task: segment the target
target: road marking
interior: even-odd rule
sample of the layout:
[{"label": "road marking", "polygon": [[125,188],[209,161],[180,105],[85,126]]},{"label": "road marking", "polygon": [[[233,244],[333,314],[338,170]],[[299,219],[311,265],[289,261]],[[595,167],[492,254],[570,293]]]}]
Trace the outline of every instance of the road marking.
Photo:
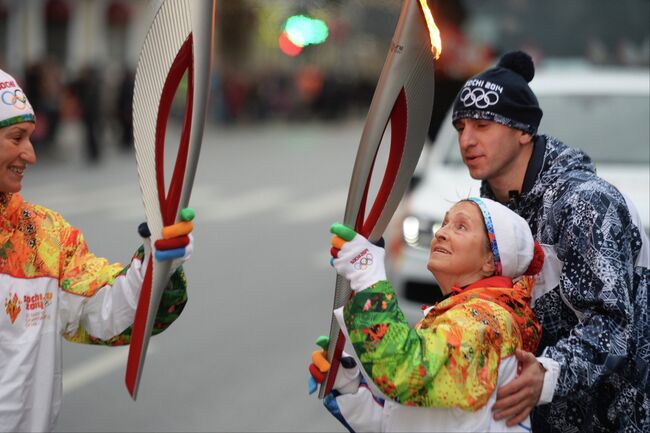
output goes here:
[{"label": "road marking", "polygon": [[[89,359],[80,365],[68,370],[64,369],[63,378],[63,394],[64,396],[114,371],[120,368],[126,368],[129,346],[105,348],[105,353]],[[147,355],[152,356],[157,350],[155,344],[152,340],[148,345]]]},{"label": "road marking", "polygon": [[199,200],[193,202],[202,221],[226,221],[248,216],[281,207],[291,196],[291,192],[288,188],[278,187],[267,187],[257,189],[230,197],[221,197],[217,196],[212,200],[207,201]]},{"label": "road marking", "polygon": [[342,218],[347,198],[347,190],[339,190],[324,194],[309,200],[304,200],[292,205],[288,206],[284,216],[286,221],[292,223],[302,223],[316,221],[336,217]]},{"label": "road marking", "polygon": [[26,200],[30,202],[39,204],[60,213],[65,217],[74,216],[96,212],[119,212],[128,211],[133,208],[142,209],[142,205],[138,195],[129,193],[134,191],[126,185],[112,185],[96,189],[79,190],[75,188],[67,188],[65,194],[61,194],[60,190],[55,192],[46,187],[29,191],[26,195]]},{"label": "road marking", "polygon": [[[237,193],[227,192],[222,188],[200,186],[193,192],[191,204],[197,211],[199,217],[202,222],[213,222],[230,221],[265,212],[276,211],[283,220],[289,223],[304,223],[327,220],[331,222],[342,217],[348,192],[343,189],[331,191],[304,199],[300,199],[292,188],[281,186],[268,186]],[[145,219],[141,198],[127,186],[111,185],[91,190],[80,190],[68,188],[66,194],[61,194],[59,185],[52,188],[45,186],[30,191],[28,197],[29,202],[39,203],[58,212],[66,218],[76,217],[87,214],[100,213],[109,221],[140,221]]]},{"label": "road marking", "polygon": [[29,202],[40,202],[43,197],[55,196],[60,195],[62,191],[65,191],[70,188],[70,185],[62,182],[49,183],[34,185],[24,185],[21,195]]}]

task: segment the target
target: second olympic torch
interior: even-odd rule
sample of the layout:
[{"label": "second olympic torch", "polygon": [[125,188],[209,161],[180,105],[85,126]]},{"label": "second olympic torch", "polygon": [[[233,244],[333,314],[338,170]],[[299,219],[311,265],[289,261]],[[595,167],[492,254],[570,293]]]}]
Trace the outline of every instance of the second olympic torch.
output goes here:
[{"label": "second olympic torch", "polygon": [[[215,10],[215,0],[163,0],[160,4],[145,39],[136,71],[133,106],[134,140],[140,184],[148,227],[151,232],[152,249],[142,287],[133,325],[125,380],[127,388],[132,397],[136,399],[149,341],[162,294],[169,280],[171,265],[168,261],[159,262],[153,259],[156,241],[162,238],[162,228],[178,221],[180,210],[188,205],[199,156],[207,110]],[[165,149],[165,135],[172,102],[184,76],[187,77],[186,105],[182,131],[168,190],[166,186],[164,171]]]},{"label": "second olympic torch", "polygon": [[[412,176],[421,153],[432,114],[434,91],[434,60],[441,52],[440,34],[436,26],[427,0],[405,0],[387,58],[381,73],[371,104],[360,142],[350,184],[343,223],[372,241],[379,240],[399,204]],[[389,121],[391,126],[391,141],[386,169],[374,202],[367,215],[365,211],[369,186],[376,156]],[[322,398],[331,391],[338,369],[345,339],[336,320],[333,315],[331,325],[328,357],[331,367],[318,396]],[[349,283],[346,279],[337,275],[333,310],[345,306],[352,294]]]}]

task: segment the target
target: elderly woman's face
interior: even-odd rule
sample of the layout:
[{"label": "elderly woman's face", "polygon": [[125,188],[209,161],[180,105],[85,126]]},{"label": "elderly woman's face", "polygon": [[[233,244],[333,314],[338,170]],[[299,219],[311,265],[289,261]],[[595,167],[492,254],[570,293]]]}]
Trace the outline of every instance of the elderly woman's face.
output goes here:
[{"label": "elderly woman's face", "polygon": [[491,275],[494,266],[483,219],[478,206],[472,202],[462,201],[453,206],[446,214],[441,228],[435,234],[431,243],[430,254],[427,267],[436,277],[442,286],[444,282],[461,286],[469,284]]},{"label": "elderly woman's face", "polygon": [[0,192],[4,192],[11,193],[20,191],[22,187],[22,181],[26,167],[36,162],[36,156],[30,138],[35,128],[35,124],[30,122],[24,122],[12,125],[0,129]]}]

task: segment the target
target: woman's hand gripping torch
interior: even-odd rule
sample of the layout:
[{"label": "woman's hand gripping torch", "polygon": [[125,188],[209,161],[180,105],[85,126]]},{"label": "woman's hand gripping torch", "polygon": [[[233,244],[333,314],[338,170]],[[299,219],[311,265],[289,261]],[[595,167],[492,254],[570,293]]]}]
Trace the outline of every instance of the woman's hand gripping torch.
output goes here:
[{"label": "woman's hand gripping torch", "polygon": [[[409,183],[421,153],[432,114],[434,91],[434,59],[440,52],[440,35],[433,21],[427,0],[405,0],[388,55],[377,85],[363,131],[358,150],[350,184],[343,223],[374,243],[380,238],[394,213]],[[369,185],[376,155],[389,120],[391,127],[391,142],[386,169],[375,200],[368,215],[364,218]],[[321,399],[331,391],[336,377],[345,340],[336,320],[332,314],[327,359],[331,366],[318,395]],[[337,275],[333,310],[345,306],[351,295],[350,283]]]}]

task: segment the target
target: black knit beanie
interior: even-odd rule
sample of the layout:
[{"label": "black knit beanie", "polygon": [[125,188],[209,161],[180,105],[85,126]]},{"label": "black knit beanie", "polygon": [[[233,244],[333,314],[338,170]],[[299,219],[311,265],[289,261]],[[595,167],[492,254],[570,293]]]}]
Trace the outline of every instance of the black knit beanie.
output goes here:
[{"label": "black knit beanie", "polygon": [[504,54],[495,68],[491,68],[469,79],[460,90],[454,102],[452,121],[467,118],[489,120],[535,135],[543,114],[536,97],[528,85],[535,73],[533,62],[529,55],[521,51],[515,51]]}]

